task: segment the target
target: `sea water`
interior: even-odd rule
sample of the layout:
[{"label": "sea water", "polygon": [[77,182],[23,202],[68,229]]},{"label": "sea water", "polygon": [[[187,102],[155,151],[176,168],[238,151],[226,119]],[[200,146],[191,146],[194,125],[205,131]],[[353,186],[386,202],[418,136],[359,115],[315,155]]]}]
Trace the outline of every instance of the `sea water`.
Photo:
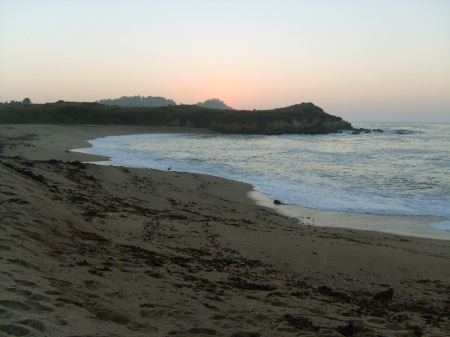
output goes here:
[{"label": "sea water", "polygon": [[383,132],[353,134],[348,132],[325,135],[282,135],[276,136],[254,135],[195,134],[146,134],[104,137],[90,141],[92,147],[88,152],[110,157],[111,163],[115,165],[199,173],[228,178],[252,184],[256,190],[284,203],[314,209],[337,212],[406,216],[433,216],[442,218],[428,226],[439,231],[450,231],[450,124],[353,123],[356,128],[382,129]]}]

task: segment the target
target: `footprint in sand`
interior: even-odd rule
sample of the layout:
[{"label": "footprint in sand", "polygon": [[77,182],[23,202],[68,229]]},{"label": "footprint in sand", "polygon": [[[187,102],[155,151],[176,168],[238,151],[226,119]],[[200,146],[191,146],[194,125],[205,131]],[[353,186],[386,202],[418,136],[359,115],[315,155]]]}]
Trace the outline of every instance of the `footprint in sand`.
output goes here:
[{"label": "footprint in sand", "polygon": [[258,337],[262,336],[261,333],[257,332],[250,332],[242,331],[240,332],[236,332],[230,335],[230,337]]},{"label": "footprint in sand", "polygon": [[41,311],[47,312],[55,310],[51,307],[47,306],[35,301],[31,301],[21,302],[13,300],[0,300],[0,306],[2,306],[7,309],[21,311],[27,311],[32,310],[40,312]]},{"label": "footprint in sand", "polygon": [[112,322],[117,324],[126,326],[129,329],[134,331],[141,330],[149,332],[155,332],[158,330],[153,327],[144,325],[134,320],[129,316],[113,310],[102,308],[91,307],[86,309],[90,311],[100,320]]},{"label": "footprint in sand", "polygon": [[187,333],[194,334],[211,335],[216,335],[216,331],[215,329],[207,328],[192,328],[186,331],[189,332]]},{"label": "footprint in sand", "polygon": [[30,305],[20,302],[12,300],[0,300],[0,305],[8,309],[14,310],[27,311],[31,309]]},{"label": "footprint in sand", "polygon": [[26,303],[33,307],[34,310],[37,311],[51,312],[55,310],[55,309],[49,306],[41,304],[41,303],[34,301],[26,301]]},{"label": "footprint in sand", "polygon": [[19,321],[20,324],[28,326],[34,329],[35,330],[42,332],[44,332],[46,331],[46,327],[44,323],[42,321],[35,319],[27,319],[25,320]]},{"label": "footprint in sand", "polygon": [[0,251],[11,251],[11,248],[7,246],[1,245],[0,243]]},{"label": "footprint in sand", "polygon": [[217,331],[215,329],[207,328],[191,328],[186,331],[184,330],[173,330],[169,332],[168,333],[169,336],[178,336],[176,335],[182,336],[186,336],[186,334],[193,335],[195,335],[212,336],[217,334]]},{"label": "footprint in sand", "polygon": [[18,295],[24,296],[27,299],[33,301],[48,301],[51,300],[47,297],[43,295],[35,293],[29,290],[25,290],[14,288],[10,288],[7,290]]},{"label": "footprint in sand", "polygon": [[2,308],[0,308],[0,318],[3,319],[9,319],[14,316],[13,315],[11,312],[6,309]]},{"label": "footprint in sand", "polygon": [[12,280],[16,283],[20,285],[27,286],[36,286],[36,283],[26,280],[22,280],[18,279],[16,280]]},{"label": "footprint in sand", "polygon": [[0,332],[3,332],[9,335],[16,336],[26,336],[30,334],[31,330],[21,325],[13,324],[0,324]]},{"label": "footprint in sand", "polygon": [[7,259],[7,261],[13,264],[19,265],[20,266],[29,268],[39,270],[39,268],[26,261],[22,259]]}]

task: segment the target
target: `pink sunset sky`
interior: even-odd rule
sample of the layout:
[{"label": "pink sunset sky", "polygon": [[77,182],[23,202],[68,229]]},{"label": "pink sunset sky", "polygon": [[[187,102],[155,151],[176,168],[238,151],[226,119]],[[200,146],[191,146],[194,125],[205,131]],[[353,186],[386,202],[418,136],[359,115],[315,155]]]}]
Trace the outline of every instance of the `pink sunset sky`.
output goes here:
[{"label": "pink sunset sky", "polygon": [[172,99],[178,103],[191,104],[217,97],[236,109],[267,109],[287,106],[303,102],[312,102],[330,113],[351,121],[450,122],[450,0],[231,0],[80,0],[76,1],[26,0],[0,0],[0,101],[21,100],[27,96],[35,103],[53,102],[61,99],[68,101],[88,101],[125,96],[161,96]]}]

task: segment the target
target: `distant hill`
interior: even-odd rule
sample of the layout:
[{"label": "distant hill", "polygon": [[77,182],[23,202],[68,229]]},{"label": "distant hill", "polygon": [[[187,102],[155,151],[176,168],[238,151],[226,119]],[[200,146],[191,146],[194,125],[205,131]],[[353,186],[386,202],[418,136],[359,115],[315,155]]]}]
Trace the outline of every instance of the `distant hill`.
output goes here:
[{"label": "distant hill", "polygon": [[150,96],[146,97],[136,96],[122,96],[121,98],[111,99],[104,99],[96,101],[97,103],[107,105],[115,105],[123,107],[159,107],[163,106],[176,105],[175,101],[171,99],[167,99],[163,97],[156,97]]},{"label": "distant hill", "polygon": [[202,107],[211,109],[228,110],[233,110],[233,108],[225,104],[223,101],[216,98],[212,98],[214,99],[210,99],[203,101],[205,102],[199,102],[195,105]]}]

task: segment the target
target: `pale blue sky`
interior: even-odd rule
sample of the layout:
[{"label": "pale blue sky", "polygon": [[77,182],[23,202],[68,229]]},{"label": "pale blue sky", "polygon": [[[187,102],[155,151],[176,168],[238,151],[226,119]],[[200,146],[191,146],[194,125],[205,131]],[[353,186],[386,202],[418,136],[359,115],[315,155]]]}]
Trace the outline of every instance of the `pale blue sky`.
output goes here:
[{"label": "pale blue sky", "polygon": [[194,103],[210,98],[220,98],[232,107],[240,109],[267,109],[311,101],[329,113],[341,116],[350,121],[368,120],[450,122],[450,0],[196,0],[57,0],[0,0],[0,101],[19,100],[29,96],[33,102],[52,102],[57,100],[90,101],[127,95],[162,96],[173,99],[179,103]]}]

